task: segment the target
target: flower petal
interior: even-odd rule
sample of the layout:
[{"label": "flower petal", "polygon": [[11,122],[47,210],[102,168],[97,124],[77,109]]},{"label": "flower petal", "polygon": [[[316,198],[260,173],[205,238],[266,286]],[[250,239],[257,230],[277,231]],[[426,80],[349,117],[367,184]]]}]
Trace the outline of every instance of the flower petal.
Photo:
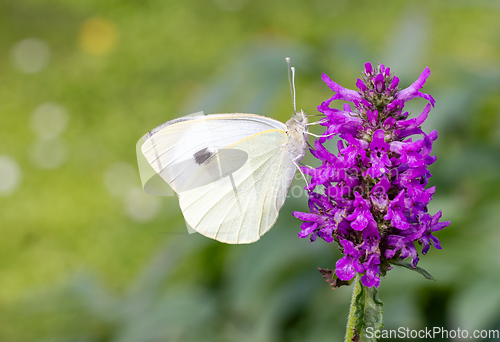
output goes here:
[{"label": "flower petal", "polygon": [[345,281],[351,280],[355,275],[356,272],[354,270],[352,264],[352,258],[348,256],[345,256],[337,261],[336,265],[336,269],[335,272],[339,279]]}]

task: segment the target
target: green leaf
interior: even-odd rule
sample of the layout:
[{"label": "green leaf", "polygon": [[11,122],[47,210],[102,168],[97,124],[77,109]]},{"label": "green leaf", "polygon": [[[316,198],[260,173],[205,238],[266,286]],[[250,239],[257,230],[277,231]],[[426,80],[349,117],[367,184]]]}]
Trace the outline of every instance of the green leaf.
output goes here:
[{"label": "green leaf", "polygon": [[351,284],[352,280],[347,281],[343,281],[339,279],[333,270],[328,269],[318,268],[319,272],[322,274],[326,281],[333,288],[331,289],[335,289],[341,286],[347,286]]},{"label": "green leaf", "polygon": [[435,281],[435,278],[434,278],[424,269],[420,267],[413,268],[410,263],[405,262],[400,260],[390,260],[389,262],[394,265],[403,267],[411,270],[421,274],[422,275],[427,279]]}]

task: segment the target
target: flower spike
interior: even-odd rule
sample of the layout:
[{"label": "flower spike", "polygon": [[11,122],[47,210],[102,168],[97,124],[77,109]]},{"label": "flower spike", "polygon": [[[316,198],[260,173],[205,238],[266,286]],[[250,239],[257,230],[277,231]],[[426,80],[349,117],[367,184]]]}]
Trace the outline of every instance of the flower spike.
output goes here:
[{"label": "flower spike", "polygon": [[[427,206],[432,199],[436,187],[426,188],[430,173],[427,168],[437,159],[431,155],[432,146],[437,137],[436,130],[426,134],[421,127],[435,103],[433,96],[420,92],[430,74],[430,69],[426,68],[414,83],[401,91],[398,87],[400,80],[384,65],[374,66],[368,61],[356,83],[357,91],[344,88],[323,74],[321,79],[336,93],[317,107],[326,116],[319,123],[327,129],[314,143],[313,156],[323,164],[316,168],[304,168],[303,172],[311,176],[311,182],[308,186],[310,213],[294,212],[294,216],[303,222],[298,236],[315,241],[319,237],[329,243],[337,241],[345,255],[336,262],[336,276],[342,281],[350,281],[358,272],[362,284],[367,287],[379,287],[381,276],[391,269],[390,263],[397,264],[410,257],[410,267],[417,268],[419,257],[415,242],[423,246],[421,254],[425,255],[432,246],[441,250],[440,242],[433,234],[449,225],[450,221],[440,222],[441,211],[432,216],[427,211]],[[409,113],[402,111],[406,102],[419,96],[429,101],[421,114],[408,120]],[[322,144],[333,137],[338,135],[337,152],[330,151]],[[347,101],[341,110],[330,107],[333,100]]]}]

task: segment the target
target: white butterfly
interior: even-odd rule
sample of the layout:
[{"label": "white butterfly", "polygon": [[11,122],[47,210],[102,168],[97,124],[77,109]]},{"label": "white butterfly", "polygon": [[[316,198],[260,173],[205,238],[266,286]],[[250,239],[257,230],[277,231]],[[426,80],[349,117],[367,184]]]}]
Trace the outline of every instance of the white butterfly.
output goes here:
[{"label": "white butterfly", "polygon": [[250,243],[257,240],[273,226],[283,205],[297,169],[297,165],[305,155],[308,130],[308,118],[304,111],[294,113],[286,124],[264,116],[240,113],[187,116],[164,123],[146,135],[141,150],[148,163],[178,195],[180,207],[187,223],[195,230],[203,235],[226,243],[237,244]]}]

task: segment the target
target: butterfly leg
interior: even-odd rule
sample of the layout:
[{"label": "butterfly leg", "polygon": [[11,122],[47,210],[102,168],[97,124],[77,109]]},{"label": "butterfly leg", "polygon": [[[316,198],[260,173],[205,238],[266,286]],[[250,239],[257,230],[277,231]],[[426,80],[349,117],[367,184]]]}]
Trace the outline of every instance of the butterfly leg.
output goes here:
[{"label": "butterfly leg", "polygon": [[309,185],[306,178],[304,174],[301,170],[299,166],[296,162],[297,158],[298,160],[300,156],[297,157],[292,160],[293,163],[297,168],[301,174],[306,184],[306,187],[309,192],[308,185]]}]

